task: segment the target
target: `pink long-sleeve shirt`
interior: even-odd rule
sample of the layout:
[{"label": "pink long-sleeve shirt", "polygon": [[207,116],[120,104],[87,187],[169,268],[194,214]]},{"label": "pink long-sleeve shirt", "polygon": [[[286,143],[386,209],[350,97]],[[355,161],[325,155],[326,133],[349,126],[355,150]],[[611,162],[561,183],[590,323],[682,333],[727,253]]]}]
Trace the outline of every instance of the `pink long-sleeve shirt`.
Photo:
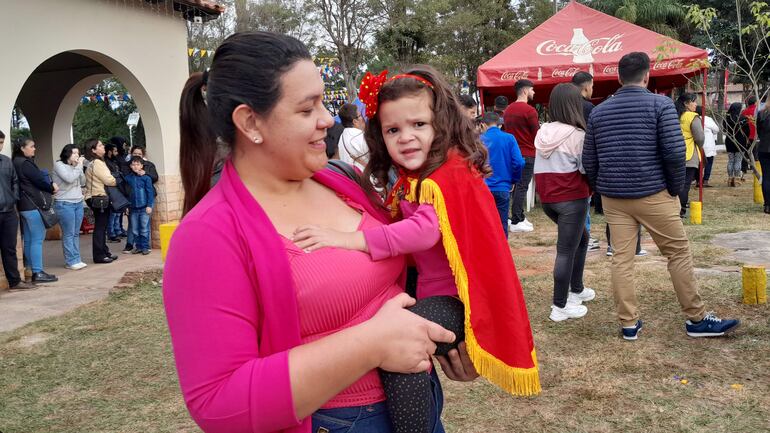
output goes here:
[{"label": "pink long-sleeve shirt", "polygon": [[414,259],[418,274],[416,297],[420,299],[432,296],[458,296],[457,287],[442,242],[437,214],[433,206],[429,204],[417,204],[402,200],[398,203],[404,219],[394,223],[370,228],[362,231],[364,235],[372,260],[381,260],[402,255],[411,254]]},{"label": "pink long-sleeve shirt", "polygon": [[[307,304],[310,294],[297,287],[284,242],[264,212],[242,183],[232,164],[228,161],[218,183],[191,212],[185,216],[172,239],[164,271],[164,301],[181,389],[190,414],[204,431],[210,433],[269,432],[310,433],[310,418],[299,420],[295,415],[289,374],[288,355],[290,349],[302,343],[300,318],[312,306]],[[388,221],[370,203],[359,187],[343,176],[324,170],[314,175],[316,181],[350,198],[382,222]],[[329,324],[329,329],[362,321],[385,301],[388,296],[372,291],[343,307],[351,313],[349,320]],[[381,278],[386,293],[399,278],[393,269],[403,267],[403,258],[383,268],[369,268],[371,279]],[[352,270],[337,262],[336,275]]]}]

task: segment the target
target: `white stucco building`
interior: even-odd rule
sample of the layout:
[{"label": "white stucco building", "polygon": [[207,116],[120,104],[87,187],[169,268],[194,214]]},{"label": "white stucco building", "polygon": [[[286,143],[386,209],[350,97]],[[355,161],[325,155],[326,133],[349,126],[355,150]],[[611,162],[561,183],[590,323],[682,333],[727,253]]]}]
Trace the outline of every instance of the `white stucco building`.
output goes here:
[{"label": "white stucco building", "polygon": [[180,219],[182,196],[179,172],[179,132],[178,109],[180,94],[188,75],[187,34],[185,20],[204,21],[217,18],[225,9],[209,0],[0,0],[0,126],[7,136],[2,154],[11,154],[10,135],[11,111],[17,104],[26,117],[37,146],[36,161],[41,168],[51,168],[62,147],[71,141],[71,126],[75,112],[85,91],[106,78],[115,76],[125,85],[137,104],[145,129],[148,155],[156,165],[160,175],[157,203],[153,217],[153,238],[157,239],[157,224]]}]

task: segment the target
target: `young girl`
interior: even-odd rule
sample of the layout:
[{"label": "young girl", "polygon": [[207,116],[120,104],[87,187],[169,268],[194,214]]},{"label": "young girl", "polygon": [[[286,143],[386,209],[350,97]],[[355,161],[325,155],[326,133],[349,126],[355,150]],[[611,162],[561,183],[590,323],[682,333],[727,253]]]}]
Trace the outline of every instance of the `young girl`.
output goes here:
[{"label": "young girl", "polygon": [[[375,185],[365,186],[373,196],[376,188],[387,188],[390,167],[398,169],[399,177],[394,186],[382,192],[382,198],[398,221],[386,226],[349,233],[311,226],[299,227],[293,241],[309,253],[324,246],[367,251],[375,261],[411,253],[418,271],[417,302],[412,311],[456,333],[454,345],[436,346],[435,355],[444,355],[463,338],[474,366],[480,374],[512,394],[533,395],[540,391],[537,362],[524,298],[507,242],[499,229],[499,217],[492,197],[482,179],[488,173],[486,152],[469,120],[462,112],[456,97],[436,71],[425,65],[387,79],[387,71],[376,77],[366,74],[359,97],[366,103],[369,122],[366,133],[371,156],[363,178],[375,177]],[[426,374],[395,374],[382,371],[381,375],[394,432],[428,432],[431,424],[429,399],[430,385]]]}]

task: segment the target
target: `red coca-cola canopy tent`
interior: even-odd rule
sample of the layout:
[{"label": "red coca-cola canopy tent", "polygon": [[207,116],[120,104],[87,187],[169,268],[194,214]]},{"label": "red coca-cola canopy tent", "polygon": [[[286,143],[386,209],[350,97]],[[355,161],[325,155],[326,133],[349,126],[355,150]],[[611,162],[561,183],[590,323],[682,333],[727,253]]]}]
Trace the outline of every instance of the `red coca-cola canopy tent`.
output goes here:
[{"label": "red coca-cola canopy tent", "polygon": [[700,72],[707,64],[708,53],[704,50],[685,44],[572,1],[563,9],[529,33],[479,67],[477,82],[484,106],[492,107],[495,96],[502,95],[507,96],[511,102],[514,98],[513,84],[520,79],[529,79],[535,83],[535,102],[547,103],[551,90],[556,84],[569,81],[579,71],[585,71],[594,76],[594,98],[600,100],[614,92],[619,86],[617,75],[618,62],[624,54],[640,51],[647,53],[651,59],[651,71],[650,90],[661,92],[686,84],[688,78]]}]

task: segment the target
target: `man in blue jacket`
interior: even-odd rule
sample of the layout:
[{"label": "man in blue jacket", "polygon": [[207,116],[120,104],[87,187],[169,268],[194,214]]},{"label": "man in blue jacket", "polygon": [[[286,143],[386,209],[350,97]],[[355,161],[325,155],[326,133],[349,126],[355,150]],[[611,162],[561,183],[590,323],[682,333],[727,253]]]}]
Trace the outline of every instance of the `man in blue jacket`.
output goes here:
[{"label": "man in blue jacket", "polygon": [[670,98],[647,91],[650,73],[650,60],[646,53],[634,52],[623,56],[619,63],[618,74],[622,86],[613,97],[593,109],[588,122],[583,151],[583,165],[593,190],[602,196],[604,212],[610,228],[614,253],[611,268],[612,284],[618,316],[621,322],[623,339],[636,340],[642,325],[639,315],[634,283],[634,261],[638,224],[643,224],[668,262],[668,269],[682,310],[687,319],[685,323],[686,333],[692,337],[710,337],[721,336],[737,327],[740,321],[732,319],[720,319],[712,313],[707,313],[698,291],[693,272],[693,262],[688,239],[679,215],[678,193],[683,188],[685,169],[685,145],[675,107]]},{"label": "man in blue jacket", "polygon": [[508,212],[512,188],[514,184],[520,180],[523,167],[525,163],[514,135],[500,131],[499,125],[501,120],[500,115],[495,112],[486,112],[482,118],[482,132],[481,139],[488,149],[489,153],[489,163],[493,172],[485,181],[495,200],[500,216],[506,239],[508,236]]}]

